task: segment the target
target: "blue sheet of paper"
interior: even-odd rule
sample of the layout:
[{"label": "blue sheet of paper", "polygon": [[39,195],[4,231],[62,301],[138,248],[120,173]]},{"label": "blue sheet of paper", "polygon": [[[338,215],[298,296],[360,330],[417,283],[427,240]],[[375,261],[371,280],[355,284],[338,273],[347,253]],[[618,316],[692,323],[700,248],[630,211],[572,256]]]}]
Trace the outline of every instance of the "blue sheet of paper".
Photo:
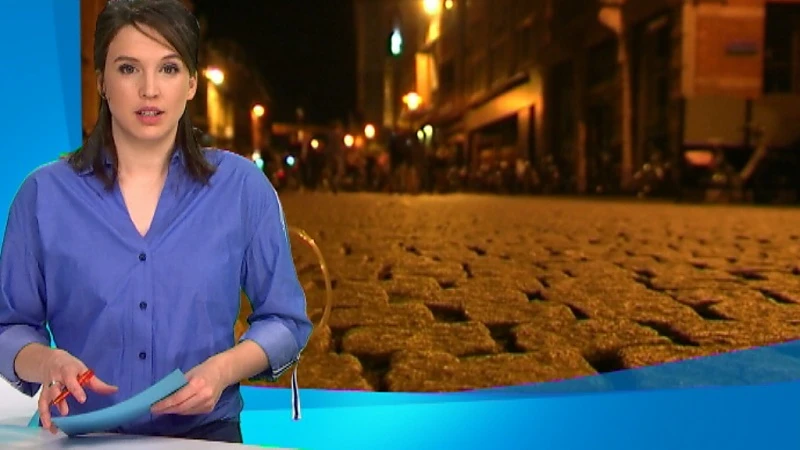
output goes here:
[{"label": "blue sheet of paper", "polygon": [[182,371],[176,370],[149,388],[135,396],[118,404],[99,410],[88,413],[72,416],[53,417],[52,422],[62,431],[69,436],[108,431],[137,419],[142,416],[149,413],[151,406],[175,392],[188,383]]}]

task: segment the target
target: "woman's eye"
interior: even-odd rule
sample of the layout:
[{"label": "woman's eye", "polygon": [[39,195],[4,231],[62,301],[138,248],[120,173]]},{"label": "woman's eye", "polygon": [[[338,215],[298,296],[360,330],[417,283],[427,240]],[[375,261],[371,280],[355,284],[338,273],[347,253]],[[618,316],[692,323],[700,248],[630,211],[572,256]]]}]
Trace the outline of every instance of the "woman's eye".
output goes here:
[{"label": "woman's eye", "polygon": [[179,68],[177,65],[171,64],[170,65],[164,66],[164,68],[163,69],[165,73],[170,74],[174,74],[179,72]]},{"label": "woman's eye", "polygon": [[120,73],[127,74],[133,73],[136,69],[134,67],[128,64],[124,64],[119,67],[119,69]]}]

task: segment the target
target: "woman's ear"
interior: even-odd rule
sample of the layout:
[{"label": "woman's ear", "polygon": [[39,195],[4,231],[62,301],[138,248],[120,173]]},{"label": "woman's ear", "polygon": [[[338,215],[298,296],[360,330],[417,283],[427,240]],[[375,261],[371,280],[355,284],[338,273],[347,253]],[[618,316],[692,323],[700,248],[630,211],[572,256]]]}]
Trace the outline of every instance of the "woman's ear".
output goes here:
[{"label": "woman's ear", "polygon": [[105,98],[105,91],[103,81],[103,75],[100,71],[96,71],[96,81],[98,93],[101,98]]},{"label": "woman's ear", "polygon": [[196,94],[197,90],[197,76],[195,75],[196,76],[191,76],[189,80],[189,89],[187,97],[188,100],[192,100]]}]

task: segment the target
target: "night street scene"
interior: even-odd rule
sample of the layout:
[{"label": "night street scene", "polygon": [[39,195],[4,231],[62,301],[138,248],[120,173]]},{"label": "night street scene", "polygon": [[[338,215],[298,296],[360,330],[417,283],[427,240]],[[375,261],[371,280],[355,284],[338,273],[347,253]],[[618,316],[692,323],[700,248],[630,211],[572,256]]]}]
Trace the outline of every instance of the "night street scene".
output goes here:
[{"label": "night street scene", "polygon": [[[554,381],[711,355],[800,338],[800,198],[800,0],[308,0],[304,1],[186,0],[200,20],[204,35],[198,93],[189,108],[204,145],[237,152],[261,168],[281,197],[300,279],[316,326],[297,373],[302,388],[422,392],[449,391]],[[94,124],[98,100],[90,58],[92,29],[84,25],[84,125]],[[92,23],[104,0],[81,0],[85,24]],[[236,336],[246,328],[250,308],[244,296]],[[264,386],[290,386],[291,373]]]}]

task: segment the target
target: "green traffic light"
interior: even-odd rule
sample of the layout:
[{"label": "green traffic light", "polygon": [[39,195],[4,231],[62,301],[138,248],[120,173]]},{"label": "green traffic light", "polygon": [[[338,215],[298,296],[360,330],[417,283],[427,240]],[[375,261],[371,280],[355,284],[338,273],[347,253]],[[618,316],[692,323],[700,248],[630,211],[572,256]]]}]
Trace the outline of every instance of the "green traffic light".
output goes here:
[{"label": "green traffic light", "polygon": [[389,50],[391,55],[396,57],[402,54],[404,41],[400,32],[398,29],[394,29],[389,38]]}]

